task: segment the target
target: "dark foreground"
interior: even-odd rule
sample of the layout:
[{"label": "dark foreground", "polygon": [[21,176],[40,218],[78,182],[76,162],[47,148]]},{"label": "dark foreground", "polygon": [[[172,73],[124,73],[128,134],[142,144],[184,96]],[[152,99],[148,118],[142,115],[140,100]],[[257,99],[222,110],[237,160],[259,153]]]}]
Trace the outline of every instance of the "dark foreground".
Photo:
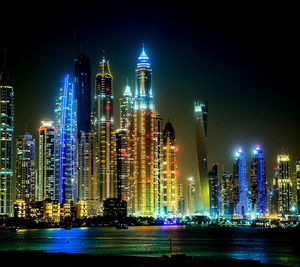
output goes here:
[{"label": "dark foreground", "polygon": [[239,265],[244,267],[253,266],[257,266],[268,267],[272,266],[277,267],[282,265],[264,264],[260,263],[260,261],[250,260],[226,259],[211,258],[194,256],[187,256],[183,254],[179,255],[172,255],[172,257],[167,256],[159,257],[145,257],[127,256],[105,255],[100,255],[73,253],[72,254],[66,253],[48,253],[40,251],[4,251],[0,253],[1,262],[11,263],[14,266],[20,266],[24,267],[31,266],[31,267],[38,266],[48,267],[59,266],[67,266],[74,267],[78,266],[83,267],[88,266],[116,266],[120,267],[125,266],[143,267],[152,266],[214,266],[235,266]]}]

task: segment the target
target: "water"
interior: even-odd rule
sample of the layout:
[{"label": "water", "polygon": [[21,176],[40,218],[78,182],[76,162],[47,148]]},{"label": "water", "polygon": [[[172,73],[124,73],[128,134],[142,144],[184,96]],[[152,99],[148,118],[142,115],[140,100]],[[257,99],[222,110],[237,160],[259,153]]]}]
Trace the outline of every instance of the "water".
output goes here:
[{"label": "water", "polygon": [[57,252],[80,253],[125,255],[140,256],[160,256],[170,253],[170,238],[172,253],[184,253],[189,256],[196,256],[260,260],[263,263],[274,263],[295,266],[300,265],[299,249],[296,243],[291,241],[291,236],[276,231],[266,234],[259,229],[248,227],[239,227],[227,228],[187,226],[140,226],[138,227],[130,227],[126,230],[118,230],[112,227],[104,228],[74,228],[71,230],[59,229],[39,229],[21,230],[17,232],[0,232],[0,250],[42,250],[46,252]]}]

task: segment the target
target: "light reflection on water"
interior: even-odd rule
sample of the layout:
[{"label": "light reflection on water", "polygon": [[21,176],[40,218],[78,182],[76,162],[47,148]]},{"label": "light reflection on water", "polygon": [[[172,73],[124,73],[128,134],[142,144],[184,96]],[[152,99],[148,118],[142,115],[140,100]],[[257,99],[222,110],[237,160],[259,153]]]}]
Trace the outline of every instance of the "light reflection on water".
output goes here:
[{"label": "light reflection on water", "polygon": [[300,260],[290,240],[283,238],[277,239],[273,237],[269,237],[256,235],[257,229],[248,227],[232,228],[196,227],[174,226],[143,226],[139,227],[130,227],[126,230],[118,230],[112,227],[104,228],[73,228],[72,230],[58,229],[21,230],[18,232],[0,232],[0,250],[41,250],[49,252],[87,253],[98,254],[110,254],[140,256],[161,256],[170,252],[170,238],[172,253],[184,253],[190,256],[202,256],[209,257],[246,259],[259,260],[265,263],[283,263],[293,265]]}]

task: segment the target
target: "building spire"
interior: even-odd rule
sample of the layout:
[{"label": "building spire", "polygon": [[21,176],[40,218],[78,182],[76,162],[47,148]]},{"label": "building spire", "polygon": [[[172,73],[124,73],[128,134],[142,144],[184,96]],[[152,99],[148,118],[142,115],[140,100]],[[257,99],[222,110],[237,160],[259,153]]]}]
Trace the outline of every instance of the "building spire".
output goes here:
[{"label": "building spire", "polygon": [[149,58],[145,51],[144,42],[143,44],[143,48],[141,53],[139,57],[138,56],[138,60],[137,67],[140,68],[150,68],[150,65]]}]

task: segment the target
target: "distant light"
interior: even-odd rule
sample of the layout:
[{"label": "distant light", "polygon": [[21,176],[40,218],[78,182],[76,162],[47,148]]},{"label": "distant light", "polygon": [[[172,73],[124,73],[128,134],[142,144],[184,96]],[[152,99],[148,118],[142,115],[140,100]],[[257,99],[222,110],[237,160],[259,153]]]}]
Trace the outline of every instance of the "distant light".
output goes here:
[{"label": "distant light", "polygon": [[295,212],[296,210],[295,206],[292,206],[291,209],[292,212]]}]

